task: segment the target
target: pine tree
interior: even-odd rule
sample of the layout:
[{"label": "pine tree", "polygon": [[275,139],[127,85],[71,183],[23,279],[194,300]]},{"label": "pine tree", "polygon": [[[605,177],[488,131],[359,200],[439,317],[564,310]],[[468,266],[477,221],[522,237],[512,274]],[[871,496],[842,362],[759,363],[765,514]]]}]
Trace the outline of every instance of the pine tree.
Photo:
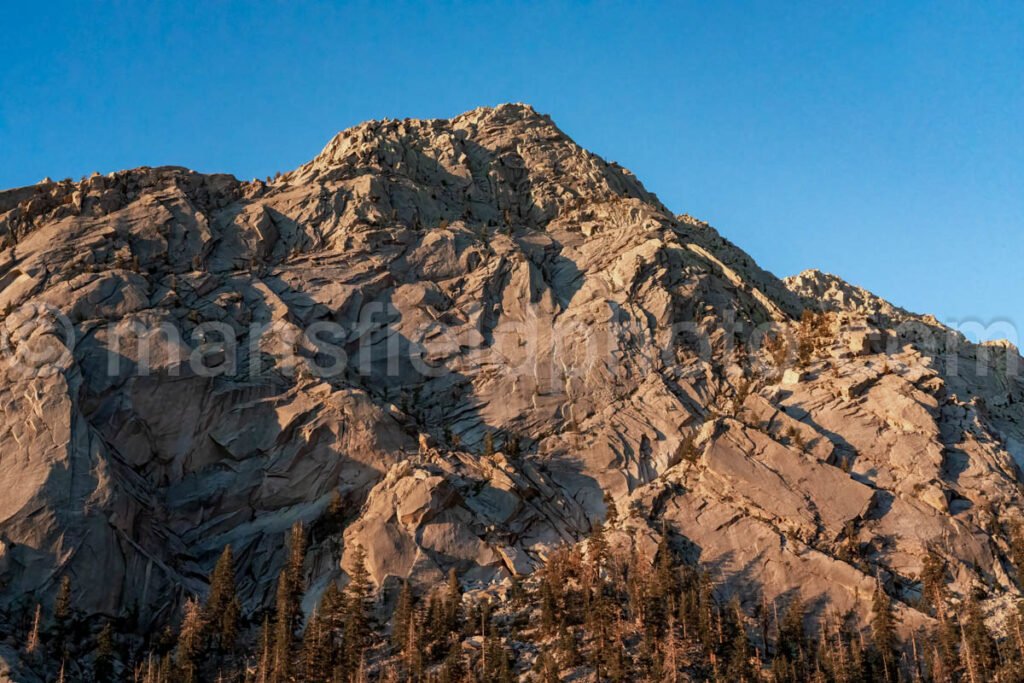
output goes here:
[{"label": "pine tree", "polygon": [[590,637],[589,660],[599,681],[606,674],[609,660],[612,655],[612,635],[609,628],[615,620],[615,606],[607,594],[606,580],[604,573],[608,565],[609,549],[604,533],[603,525],[598,524],[594,528],[588,542],[587,551],[588,555],[583,588],[584,595],[585,627]]},{"label": "pine tree", "polygon": [[613,526],[617,523],[618,517],[618,511],[614,499],[609,491],[605,491],[603,498],[606,510],[605,523]]},{"label": "pine tree", "polygon": [[448,632],[445,599],[435,590],[428,595],[424,626],[424,638],[428,659],[432,659],[437,655],[437,651],[441,645],[447,641]]},{"label": "pine tree", "polygon": [[94,657],[93,670],[94,680],[98,683],[106,683],[113,680],[114,668],[114,653],[113,628],[109,621],[104,624],[97,638],[97,644]]},{"label": "pine tree", "polygon": [[305,680],[314,681],[321,677],[325,671],[329,671],[331,667],[327,650],[327,636],[324,623],[318,612],[314,611],[303,634],[300,661],[300,668]]},{"label": "pine tree", "polygon": [[937,624],[934,643],[931,651],[933,675],[935,681],[952,680],[952,675],[960,666],[961,662],[959,649],[961,639],[958,626],[950,613],[947,605],[944,601],[936,610]]},{"label": "pine tree", "polygon": [[997,677],[1000,681],[1004,680],[1014,683],[1024,683],[1024,600],[1017,603],[1017,608],[1009,617],[1006,630],[1006,636],[1001,645],[1001,655],[1002,669]]},{"label": "pine tree", "polygon": [[680,644],[677,637],[675,615],[669,611],[668,620],[663,644],[659,679],[667,683],[677,683],[679,678]]},{"label": "pine tree", "polygon": [[797,681],[806,677],[806,667],[805,654],[807,650],[807,638],[804,624],[805,618],[805,610],[802,600],[797,595],[789,605],[779,627],[777,650],[779,657],[794,673]]},{"label": "pine tree", "polygon": [[353,548],[353,556],[346,593],[346,609],[344,639],[345,646],[344,659],[351,670],[357,668],[362,660],[371,632],[371,624],[372,606],[371,601],[372,585],[366,565],[366,554],[361,546],[357,545]]},{"label": "pine tree", "polygon": [[443,672],[447,679],[453,683],[461,683],[465,678],[467,672],[464,661],[460,645],[462,641],[457,637],[453,636],[446,655],[443,666]]},{"label": "pine tree", "polygon": [[1024,523],[1017,521],[1012,526],[1010,537],[1010,558],[1016,569],[1018,585],[1024,589]]},{"label": "pine tree", "polygon": [[293,604],[293,588],[291,584],[291,573],[286,567],[279,575],[275,614],[273,647],[271,657],[270,683],[284,683],[289,680],[291,672],[291,659],[294,643],[294,636],[293,625],[295,617]]},{"label": "pine tree", "polygon": [[462,617],[462,590],[455,569],[451,568],[448,574],[448,589],[445,601],[446,615],[446,631],[451,632],[455,632],[460,628],[460,624]]},{"label": "pine tree", "polygon": [[946,563],[939,554],[933,550],[929,550],[923,561],[923,568],[921,576],[922,584],[922,599],[934,614],[944,607],[947,596],[946,577]]},{"label": "pine tree", "polygon": [[336,583],[332,581],[323,592],[317,612],[324,632],[324,655],[330,671],[342,665],[341,649],[345,620],[346,604],[344,596]]},{"label": "pine tree", "polygon": [[154,657],[154,653],[150,650],[146,655],[145,660],[136,667],[134,681],[145,683],[156,683],[158,671],[158,664]]},{"label": "pine tree", "polygon": [[240,605],[237,599],[232,547],[228,544],[223,550],[210,577],[210,591],[203,610],[204,621],[213,640],[222,651],[229,651],[234,648],[237,632],[240,613]]},{"label": "pine tree", "polygon": [[198,679],[198,666],[202,651],[204,626],[201,607],[197,601],[191,598],[186,601],[184,609],[184,615],[179,634],[175,657],[176,668],[179,673],[180,679],[186,683],[192,683]]},{"label": "pine tree", "polygon": [[292,526],[289,537],[289,556],[287,568],[289,576],[290,592],[290,613],[293,617],[291,626],[293,633],[301,628],[301,605],[305,589],[305,573],[304,569],[306,546],[306,536],[302,521],[296,521]]},{"label": "pine tree", "polygon": [[504,441],[504,449],[505,453],[508,457],[513,459],[519,457],[521,453],[521,440],[519,434],[512,432],[506,434]]},{"label": "pine tree", "polygon": [[226,652],[231,652],[235,649],[237,641],[239,625],[239,621],[241,617],[241,604],[238,598],[234,597],[225,607],[220,620],[219,640],[220,648]]},{"label": "pine tree", "polygon": [[71,581],[69,576],[65,575],[62,578],[58,594],[55,601],[54,610],[54,618],[59,623],[66,622],[70,619],[72,607],[71,600]]},{"label": "pine tree", "polygon": [[403,651],[403,658],[405,662],[407,672],[413,681],[419,681],[423,679],[423,660],[422,615],[420,610],[414,610],[406,628],[406,636]]},{"label": "pine tree", "polygon": [[407,579],[403,584],[391,621],[392,625],[391,641],[393,647],[399,651],[403,650],[408,640],[408,630],[409,624],[413,617],[414,604],[412,590]]},{"label": "pine tree", "polygon": [[654,620],[653,625],[660,633],[665,627],[669,616],[676,608],[676,603],[680,598],[682,590],[679,579],[679,573],[676,568],[675,556],[672,549],[667,529],[663,529],[655,557],[654,573],[652,579],[650,591],[652,603],[650,611]]},{"label": "pine tree", "polygon": [[730,626],[728,630],[732,632],[729,648],[726,672],[726,678],[730,681],[737,683],[745,683],[756,680],[754,668],[751,663],[752,654],[748,637],[744,624],[744,618],[738,598],[734,597],[727,612],[730,616],[729,622]]},{"label": "pine tree", "polygon": [[962,621],[962,640],[965,650],[964,654],[970,675],[976,680],[989,680],[995,664],[995,642],[985,623],[984,615],[978,597],[972,593],[968,598],[964,606]]},{"label": "pine tree", "polygon": [[615,629],[608,646],[604,666],[607,678],[614,683],[621,683],[632,679],[632,661],[625,647],[620,629]]},{"label": "pine tree", "polygon": [[270,622],[269,616],[265,614],[264,616],[259,638],[260,650],[256,674],[256,683],[267,683],[271,678],[273,666],[272,629]]},{"label": "pine tree", "polygon": [[646,562],[641,556],[638,548],[634,546],[631,550],[626,568],[625,584],[627,613],[636,626],[643,628],[646,636],[656,626],[649,618],[652,605],[650,600],[651,586],[651,579]]},{"label": "pine tree", "polygon": [[693,588],[695,592],[692,602],[695,620],[696,634],[705,651],[710,651],[715,645],[715,604],[710,577],[705,572],[698,572]]},{"label": "pine tree", "polygon": [[493,432],[488,431],[484,433],[483,442],[483,448],[482,455],[485,457],[494,455],[495,452]]},{"label": "pine tree", "polygon": [[876,587],[872,603],[872,617],[871,626],[873,642],[877,661],[886,681],[896,681],[898,677],[897,665],[898,657],[898,642],[896,634],[896,620],[892,608],[891,599],[879,583]]},{"label": "pine tree", "polygon": [[57,654],[62,660],[66,655],[66,648],[73,614],[71,581],[69,576],[65,575],[62,578],[54,604],[55,639],[54,643]]},{"label": "pine tree", "polygon": [[480,668],[481,674],[481,680],[502,682],[511,680],[510,675],[511,671],[508,656],[503,646],[500,638],[493,623],[489,623],[483,645]]},{"label": "pine tree", "polygon": [[175,670],[174,660],[173,662],[172,654],[169,652],[162,657],[158,668],[157,679],[158,683],[179,683],[180,678]]}]

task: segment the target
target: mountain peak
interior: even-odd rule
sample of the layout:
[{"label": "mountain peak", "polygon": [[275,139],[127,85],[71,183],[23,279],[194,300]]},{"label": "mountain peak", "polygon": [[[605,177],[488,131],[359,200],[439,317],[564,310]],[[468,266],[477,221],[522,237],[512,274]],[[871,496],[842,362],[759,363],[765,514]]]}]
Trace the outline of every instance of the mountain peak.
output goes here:
[{"label": "mountain peak", "polygon": [[338,162],[359,145],[373,146],[389,143],[398,143],[446,136],[467,137],[473,135],[492,133],[497,130],[512,136],[542,129],[549,135],[555,134],[565,137],[554,125],[549,116],[539,114],[531,105],[517,103],[506,103],[491,107],[479,107],[448,119],[390,119],[368,120],[337,133],[312,162],[329,165]]},{"label": "mountain peak", "polygon": [[338,133],[315,159],[284,177],[290,183],[342,184],[359,177],[372,178],[382,194],[417,192],[445,204],[437,209],[445,220],[465,219],[486,224],[513,221],[538,228],[586,203],[601,204],[631,199],[647,206],[644,210],[671,220],[671,214],[630,172],[583,149],[557,127],[551,119],[525,104],[506,104],[475,109],[449,119],[387,119],[367,122]]}]

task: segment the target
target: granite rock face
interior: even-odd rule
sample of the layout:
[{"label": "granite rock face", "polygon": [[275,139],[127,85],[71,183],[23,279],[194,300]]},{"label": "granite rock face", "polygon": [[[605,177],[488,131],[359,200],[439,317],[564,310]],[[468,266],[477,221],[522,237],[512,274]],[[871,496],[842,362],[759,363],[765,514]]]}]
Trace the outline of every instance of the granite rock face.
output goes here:
[{"label": "granite rock face", "polygon": [[[443,120],[369,122],[338,134],[312,162],[272,180],[248,182],[176,168],[148,168],[0,192],[0,331],[0,610],[27,610],[70,574],[80,610],[112,614],[138,604],[144,624],[167,620],[185,597],[205,592],[205,578],[224,545],[232,544],[247,608],[267,603],[286,558],[285,532],[300,519],[311,533],[306,569],[311,606],[327,582],[344,576],[347,548],[364,546],[374,582],[388,590],[402,580],[437,582],[453,566],[471,588],[530,572],[553,548],[582,539],[606,516],[606,499],[620,511],[611,535],[651,556],[663,529],[714,572],[721,590],[754,602],[801,594],[809,604],[867,613],[877,577],[900,602],[905,626],[929,619],[913,609],[922,559],[930,549],[948,559],[955,594],[983,584],[997,597],[1021,595],[1006,555],[1008,523],[1023,519],[1024,397],[1016,348],[971,344],[929,318],[912,315],[834,277],[814,272],[779,281],[704,222],[670,213],[631,173],[580,148],[546,117],[523,105],[502,105]],[[800,336],[814,338],[810,358],[793,359]],[[775,355],[761,343],[768,336],[794,342]],[[799,320],[804,310],[817,312],[813,333]]]}]

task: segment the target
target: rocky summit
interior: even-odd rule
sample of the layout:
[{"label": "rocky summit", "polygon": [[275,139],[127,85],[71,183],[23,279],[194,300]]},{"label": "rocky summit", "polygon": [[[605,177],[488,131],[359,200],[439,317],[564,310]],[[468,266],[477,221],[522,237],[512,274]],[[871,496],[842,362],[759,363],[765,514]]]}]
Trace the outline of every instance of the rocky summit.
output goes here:
[{"label": "rocky summit", "polygon": [[[669,548],[681,566],[701,568],[719,616],[732,601],[751,643],[750,661],[783,651],[779,614],[802,603],[808,633],[824,633],[840,614],[855,631],[870,633],[880,598],[889,602],[905,670],[925,671],[931,633],[976,611],[996,642],[1013,641],[1024,561],[1024,389],[1019,352],[1007,343],[974,344],[930,317],[912,314],[833,276],[814,271],[779,280],[703,221],[672,213],[627,170],[584,150],[529,105],[475,109],[450,120],[374,120],[339,133],[314,160],[292,171],[251,183],[176,167],[142,168],[0,192],[0,680],[91,680],[104,624],[116,624],[113,671],[124,681],[162,650],[173,667],[184,646],[159,645],[159,633],[185,626],[211,593],[210,576],[225,547],[231,548],[243,645],[237,670],[262,675],[260,628],[272,630],[284,573],[303,586],[293,636],[298,643],[328,597],[365,580],[374,624],[387,634],[407,592],[423,599],[453,576],[464,605],[493,604],[497,630],[458,638],[470,664],[498,638],[509,652],[511,676],[527,677],[551,657],[512,630],[552,558],[593,556],[594,537],[637,572],[656,570]],[[408,657],[375,640],[356,670],[362,681],[413,669]],[[575,680],[606,680],[610,671],[586,658],[543,665]],[[673,681],[720,676],[721,655],[705,667],[678,664]],[[638,681],[643,643],[622,635]],[[590,575],[627,585],[629,578],[610,564]],[[209,665],[167,680],[218,680]],[[951,667],[972,665],[969,647]],[[74,639],[60,629],[77,623]]]}]

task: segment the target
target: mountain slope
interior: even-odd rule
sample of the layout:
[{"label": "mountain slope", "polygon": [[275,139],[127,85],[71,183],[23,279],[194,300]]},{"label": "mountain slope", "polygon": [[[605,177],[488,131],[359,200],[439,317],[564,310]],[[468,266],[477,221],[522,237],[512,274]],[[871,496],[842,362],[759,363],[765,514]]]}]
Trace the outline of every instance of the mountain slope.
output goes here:
[{"label": "mountain slope", "polygon": [[113,614],[137,604],[141,622],[155,626],[173,618],[184,597],[206,591],[204,578],[227,543],[234,548],[246,610],[268,605],[287,557],[284,532],[297,520],[309,528],[307,612],[328,584],[343,577],[355,545],[365,547],[373,582],[390,596],[403,578],[430,585],[454,567],[466,585],[480,587],[532,571],[555,547],[583,539],[605,519],[608,500],[621,512],[608,531],[615,544],[631,544],[652,561],[662,533],[712,569],[723,597],[736,592],[748,605],[800,595],[817,609],[853,610],[866,620],[876,581],[898,600],[905,629],[930,621],[915,605],[924,556],[937,552],[948,562],[950,586],[958,595],[985,584],[994,615],[1021,593],[1008,553],[1010,525],[1020,518],[1024,390],[1014,368],[1016,349],[995,349],[979,364],[979,349],[916,317],[819,273],[780,281],[701,221],[672,214],[627,171],[579,148],[549,120],[525,105],[505,105],[444,120],[370,122],[339,133],[311,163],[264,183],[164,166],[0,192],[0,308],[6,312],[0,431],[0,482],[10,494],[0,501],[0,610],[22,613],[72,575],[80,610]]}]

